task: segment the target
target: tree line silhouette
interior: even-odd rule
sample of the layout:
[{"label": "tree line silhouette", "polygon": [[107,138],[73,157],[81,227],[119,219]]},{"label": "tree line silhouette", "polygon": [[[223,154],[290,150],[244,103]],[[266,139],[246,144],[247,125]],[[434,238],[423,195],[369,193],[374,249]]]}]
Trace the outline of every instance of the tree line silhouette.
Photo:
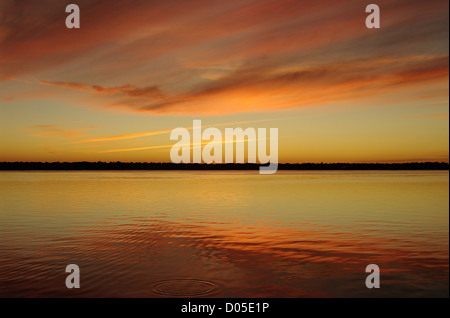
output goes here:
[{"label": "tree line silhouette", "polygon": [[[99,162],[0,162],[0,170],[4,171],[11,170],[110,170],[258,170],[261,165],[248,163],[242,164],[183,164],[165,163],[143,162]],[[411,162],[409,163],[289,163],[279,164],[278,170],[449,170],[449,163],[439,162]]]}]

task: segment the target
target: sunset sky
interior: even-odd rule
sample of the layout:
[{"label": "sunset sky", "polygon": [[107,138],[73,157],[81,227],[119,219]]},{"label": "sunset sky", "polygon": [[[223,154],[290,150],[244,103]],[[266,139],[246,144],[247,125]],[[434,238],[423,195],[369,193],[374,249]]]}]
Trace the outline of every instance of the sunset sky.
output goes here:
[{"label": "sunset sky", "polygon": [[[370,162],[449,161],[449,9],[447,0],[306,1],[302,0],[107,0],[0,0],[0,161],[170,161],[170,130],[179,127],[191,127],[194,119],[201,119],[203,124],[221,129],[228,127],[279,128],[279,162]],[[77,3],[81,10],[81,29],[67,29],[65,7],[71,3]],[[372,2],[381,7],[381,29],[367,29],[365,8]]]}]

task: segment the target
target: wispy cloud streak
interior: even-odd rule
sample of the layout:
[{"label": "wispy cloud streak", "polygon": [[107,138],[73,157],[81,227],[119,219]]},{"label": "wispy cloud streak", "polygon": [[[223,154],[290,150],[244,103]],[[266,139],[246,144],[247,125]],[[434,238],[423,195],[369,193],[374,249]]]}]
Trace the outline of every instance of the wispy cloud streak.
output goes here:
[{"label": "wispy cloud streak", "polygon": [[[131,139],[144,137],[165,134],[170,133],[175,129],[166,129],[168,130],[163,130],[143,132],[137,133],[124,134],[115,136],[111,136],[98,138],[86,139],[74,142],[77,143],[87,143],[100,142],[113,141]],[[208,125],[203,125],[203,127],[227,126],[231,126],[235,125],[262,122],[269,121],[267,120],[254,120],[252,121],[241,121],[235,122],[223,123]],[[188,127],[184,129],[190,130],[194,129],[193,127]],[[275,119],[271,119],[271,121],[278,120],[276,117]]]},{"label": "wispy cloud streak", "polygon": [[358,0],[312,2],[293,0],[234,0],[148,1],[136,0],[124,1],[78,0],[83,14],[83,27],[75,32],[66,29],[63,23],[65,19],[64,1],[56,4],[54,0],[30,1],[3,0],[0,5],[0,69],[9,77],[3,77],[4,81],[25,77],[42,78],[39,83],[53,89],[52,94],[64,100],[67,96],[56,88],[70,89],[80,94],[70,94],[74,104],[95,105],[111,111],[158,114],[199,114],[214,115],[308,107],[354,100],[397,91],[401,93],[420,85],[426,85],[431,82],[448,83],[448,0],[381,0],[377,3],[382,7],[383,27],[378,30],[368,30],[365,26],[365,4]]}]

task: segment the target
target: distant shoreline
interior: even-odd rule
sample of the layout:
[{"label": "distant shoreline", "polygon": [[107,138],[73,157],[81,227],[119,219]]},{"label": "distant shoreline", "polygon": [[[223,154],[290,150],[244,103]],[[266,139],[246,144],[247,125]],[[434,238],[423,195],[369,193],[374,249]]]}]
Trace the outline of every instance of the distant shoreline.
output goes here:
[{"label": "distant shoreline", "polygon": [[[53,171],[63,170],[76,171],[101,171],[148,170],[258,170],[261,164],[187,164],[132,162],[0,162],[0,171],[28,171],[32,170]],[[278,170],[449,170],[449,164],[441,162],[411,162],[409,163],[307,163],[279,164]]]}]

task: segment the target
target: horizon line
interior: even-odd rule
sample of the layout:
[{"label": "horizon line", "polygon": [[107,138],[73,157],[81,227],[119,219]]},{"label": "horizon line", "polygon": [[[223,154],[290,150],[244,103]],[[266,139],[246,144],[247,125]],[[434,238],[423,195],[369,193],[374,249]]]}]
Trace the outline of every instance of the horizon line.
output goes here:
[{"label": "horizon line", "polygon": [[[193,163],[178,163],[158,161],[95,161],[86,161],[81,161],[0,161],[0,164],[13,163],[34,163],[51,164],[74,163],[87,163],[91,164],[110,163],[135,164],[162,164],[185,165],[195,164],[198,165],[231,165],[229,164],[242,165],[247,164],[252,165],[256,165],[267,164],[269,163],[237,163],[233,162],[229,163],[225,162],[221,163]],[[450,161],[401,161],[391,162],[387,161],[371,162],[347,162],[343,161],[339,162],[310,162],[306,161],[304,162],[276,162],[281,165],[284,164],[428,164],[433,163],[446,164],[450,164]]]}]

